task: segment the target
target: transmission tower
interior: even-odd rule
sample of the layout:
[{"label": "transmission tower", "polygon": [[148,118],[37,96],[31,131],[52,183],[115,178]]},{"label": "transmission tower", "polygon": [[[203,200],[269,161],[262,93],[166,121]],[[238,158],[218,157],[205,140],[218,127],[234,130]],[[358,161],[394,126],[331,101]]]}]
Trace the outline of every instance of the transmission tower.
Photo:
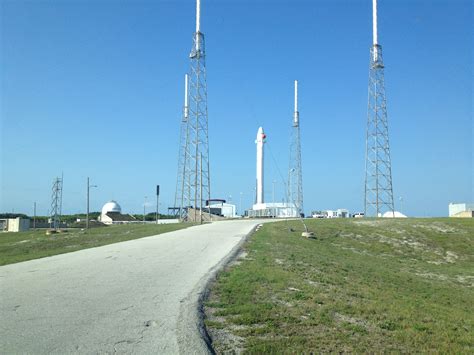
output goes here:
[{"label": "transmission tower", "polygon": [[51,200],[51,211],[50,218],[51,216],[50,228],[56,230],[60,229],[60,219],[62,212],[62,195],[63,181],[63,177],[57,177],[53,182]]},{"label": "transmission tower", "polygon": [[302,168],[301,159],[300,123],[299,121],[298,102],[298,83],[295,79],[294,115],[293,116],[291,132],[290,151],[289,182],[288,180],[289,187],[288,190],[290,199],[290,203],[294,204],[298,214],[300,216],[304,215],[303,202]]},{"label": "transmission tower", "polygon": [[[197,0],[196,13],[196,31],[193,37],[193,45],[189,56],[190,60],[190,69],[189,84],[185,86],[188,93],[185,97],[185,112],[181,126],[181,132],[183,136],[180,143],[179,174],[177,185],[177,193],[182,196],[175,201],[180,203],[180,216],[183,221],[198,221],[202,222],[204,218],[203,210],[210,199],[209,147],[208,140],[207,84],[206,80],[205,47],[204,35],[200,30],[200,0]],[[187,105],[189,99],[189,108]]]},{"label": "transmission tower", "polygon": [[377,0],[373,0],[373,45],[370,51],[368,102],[368,117],[367,122],[366,145],[365,184],[365,200],[364,207],[366,216],[380,216],[389,211],[394,214],[394,207],[390,151],[384,77],[384,66],[382,52],[382,47],[378,44],[377,31]]}]

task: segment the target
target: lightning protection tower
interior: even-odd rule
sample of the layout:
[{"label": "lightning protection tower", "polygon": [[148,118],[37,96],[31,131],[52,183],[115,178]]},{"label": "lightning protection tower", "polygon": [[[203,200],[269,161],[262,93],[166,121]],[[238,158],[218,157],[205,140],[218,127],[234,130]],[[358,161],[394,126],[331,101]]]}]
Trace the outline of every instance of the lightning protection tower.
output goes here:
[{"label": "lightning protection tower", "polygon": [[62,197],[63,181],[63,177],[56,177],[53,182],[51,200],[51,211],[50,218],[51,216],[50,229],[58,230],[60,226],[60,218],[62,211]]},{"label": "lightning protection tower", "polygon": [[290,159],[288,189],[290,199],[290,203],[294,204],[299,216],[304,214],[303,203],[302,169],[301,156],[300,126],[298,107],[298,83],[295,79],[294,86],[294,111],[291,130],[290,153]]},{"label": "lightning protection tower", "polygon": [[365,201],[364,206],[366,216],[381,216],[386,212],[390,212],[394,213],[393,189],[392,184],[391,163],[389,139],[387,114],[384,79],[384,66],[382,54],[382,46],[378,43],[377,26],[377,0],[373,0],[373,45],[370,50],[369,82],[368,95],[368,113],[366,139],[365,187]]},{"label": "lightning protection tower", "polygon": [[188,98],[189,100],[188,90],[189,86],[188,81],[188,74],[185,74],[185,87],[184,102],[182,118],[180,126],[180,140],[178,156],[178,167],[176,184],[174,206],[173,210],[174,214],[178,217],[183,217],[185,213],[181,214],[184,189],[185,161],[185,157],[187,138],[187,132],[189,116],[189,107]]},{"label": "lightning protection tower", "polygon": [[184,116],[182,122],[182,139],[180,147],[179,170],[178,174],[182,176],[178,179],[177,194],[182,196],[176,200],[180,203],[180,216],[183,221],[204,221],[203,210],[210,199],[210,183],[208,129],[207,92],[205,57],[205,46],[204,35],[200,30],[200,0],[196,1],[196,31],[193,37],[193,45],[189,56],[190,60],[190,68],[189,83],[186,84]]}]

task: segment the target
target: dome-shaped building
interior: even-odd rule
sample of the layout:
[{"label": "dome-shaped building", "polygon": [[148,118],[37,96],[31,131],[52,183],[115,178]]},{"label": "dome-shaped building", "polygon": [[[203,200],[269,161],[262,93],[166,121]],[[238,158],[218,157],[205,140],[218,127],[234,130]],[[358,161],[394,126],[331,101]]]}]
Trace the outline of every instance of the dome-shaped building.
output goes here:
[{"label": "dome-shaped building", "polygon": [[101,212],[100,221],[105,224],[116,224],[127,223],[132,222],[136,220],[132,215],[126,215],[122,214],[122,210],[120,205],[116,201],[112,200],[103,205]]},{"label": "dome-shaped building", "polygon": [[102,209],[101,214],[104,215],[108,213],[109,212],[116,212],[121,213],[121,208],[119,204],[116,201],[112,200],[108,202],[102,207]]}]

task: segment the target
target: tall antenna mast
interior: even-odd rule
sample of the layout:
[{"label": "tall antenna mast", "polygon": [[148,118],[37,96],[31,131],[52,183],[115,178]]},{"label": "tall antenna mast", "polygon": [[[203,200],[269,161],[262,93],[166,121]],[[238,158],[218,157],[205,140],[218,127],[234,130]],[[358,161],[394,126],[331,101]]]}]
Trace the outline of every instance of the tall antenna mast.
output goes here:
[{"label": "tall antenna mast", "polygon": [[294,111],[291,130],[290,153],[288,191],[290,199],[290,203],[294,204],[298,214],[300,216],[304,215],[303,200],[302,171],[301,152],[300,129],[300,124],[298,106],[298,81],[295,79],[294,86]]},{"label": "tall antenna mast", "polygon": [[180,154],[178,170],[177,192],[181,197],[175,197],[175,203],[180,203],[179,210],[181,219],[187,221],[202,221],[210,218],[210,213],[206,214],[201,213],[210,200],[210,174],[208,128],[207,93],[207,88],[205,58],[205,48],[204,35],[201,31],[200,23],[201,19],[201,0],[196,1],[196,31],[193,37],[193,44],[190,55],[190,77],[186,79],[185,92],[185,104],[181,131],[182,139],[180,143]]},{"label": "tall antenna mast", "polygon": [[394,207],[390,150],[387,113],[384,78],[384,66],[381,46],[378,42],[377,5],[377,0],[373,0],[373,44],[370,51],[369,80],[368,97],[368,114],[366,140],[365,185],[364,210],[366,216],[380,216],[389,211],[394,215]]}]

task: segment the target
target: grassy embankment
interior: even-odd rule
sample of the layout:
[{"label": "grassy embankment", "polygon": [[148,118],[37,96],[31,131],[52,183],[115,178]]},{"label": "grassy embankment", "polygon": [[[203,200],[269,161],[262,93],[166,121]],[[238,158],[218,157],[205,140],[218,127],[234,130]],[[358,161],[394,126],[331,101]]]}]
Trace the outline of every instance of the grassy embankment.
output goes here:
[{"label": "grassy embankment", "polygon": [[46,235],[44,230],[40,230],[15,233],[0,233],[0,265],[8,264],[60,254],[120,242],[168,232],[188,227],[191,224],[178,223],[176,224],[162,224],[158,225],[152,224],[130,224],[93,228],[86,232],[80,229],[70,229],[65,233],[61,233]]},{"label": "grassy embankment", "polygon": [[285,222],[266,224],[246,242],[244,256],[234,265],[220,274],[205,306],[207,326],[218,354],[228,350],[255,353],[366,352],[405,352],[474,353],[474,220],[446,219],[373,220],[369,219],[327,220],[308,220],[307,225],[317,236],[317,241],[301,238],[302,226],[298,220],[287,224],[297,231],[289,232]]}]

